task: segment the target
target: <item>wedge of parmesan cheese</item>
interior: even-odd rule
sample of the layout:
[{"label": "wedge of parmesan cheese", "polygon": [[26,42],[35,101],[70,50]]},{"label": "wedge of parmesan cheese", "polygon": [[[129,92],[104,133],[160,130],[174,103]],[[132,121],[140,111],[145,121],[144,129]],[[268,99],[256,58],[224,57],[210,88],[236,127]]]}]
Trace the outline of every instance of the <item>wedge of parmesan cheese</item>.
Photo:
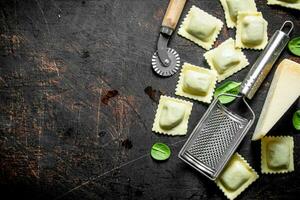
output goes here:
[{"label": "wedge of parmesan cheese", "polygon": [[253,135],[252,140],[258,140],[265,136],[289,108],[296,100],[300,95],[300,64],[299,64],[288,59],[284,59],[279,65],[276,70],[274,77],[269,90],[259,119],[255,130]]}]

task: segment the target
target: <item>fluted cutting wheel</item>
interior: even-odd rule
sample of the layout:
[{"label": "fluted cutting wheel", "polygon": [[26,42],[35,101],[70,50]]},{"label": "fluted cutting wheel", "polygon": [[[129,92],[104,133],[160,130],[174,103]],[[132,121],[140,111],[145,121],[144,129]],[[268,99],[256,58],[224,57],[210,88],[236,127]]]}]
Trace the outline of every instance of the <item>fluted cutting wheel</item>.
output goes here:
[{"label": "fluted cutting wheel", "polygon": [[173,49],[168,47],[167,52],[171,62],[169,66],[167,67],[162,64],[158,56],[158,53],[156,52],[153,54],[152,59],[152,65],[153,69],[158,75],[166,77],[168,76],[172,76],[174,74],[179,70],[180,64],[180,59],[179,54]]}]

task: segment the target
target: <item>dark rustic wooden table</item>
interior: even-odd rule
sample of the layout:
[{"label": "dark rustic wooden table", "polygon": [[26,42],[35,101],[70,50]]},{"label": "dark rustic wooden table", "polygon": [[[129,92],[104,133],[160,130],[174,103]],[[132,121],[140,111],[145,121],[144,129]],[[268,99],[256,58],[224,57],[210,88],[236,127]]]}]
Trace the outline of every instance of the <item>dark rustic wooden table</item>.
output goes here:
[{"label": "dark rustic wooden table", "polygon": [[[168,3],[167,0],[27,0],[1,0],[0,5],[0,182],[1,199],[12,199],[18,196],[27,199],[214,199],[226,199],[221,191],[210,181],[178,159],[177,155],[187,137],[169,137],[152,133],[151,129],[160,93],[173,96],[178,74],[170,78],[164,79],[157,77],[151,69],[151,56],[154,51],[161,22]],[[300,194],[300,136],[291,125],[291,114],[296,108],[296,104],[272,130],[272,134],[294,135],[295,145],[295,172],[281,175],[261,175],[260,170],[260,143],[250,141],[254,126],[237,151],[244,156],[260,175],[259,179],[240,195],[239,199],[297,199]],[[267,0],[256,0],[257,6],[269,23],[268,32],[269,37],[286,20],[292,20],[295,24],[294,37],[300,30],[300,11],[265,5]],[[194,44],[180,37],[176,33],[169,44],[178,51],[183,61],[207,67],[202,55],[205,51]],[[218,0],[189,0],[184,10],[184,15],[192,5],[196,5],[224,21],[224,13]],[[170,145],[172,152],[170,159],[165,162],[155,162],[149,155],[150,146],[159,140]],[[274,72],[274,68],[251,103],[255,113],[259,115]],[[207,108],[205,104],[194,102],[188,135]],[[224,27],[215,47],[229,37],[234,37],[235,32]],[[227,79],[242,81],[250,67]],[[259,54],[258,51],[244,50],[251,64]],[[285,51],[280,60],[286,57],[300,63],[300,59]]]}]

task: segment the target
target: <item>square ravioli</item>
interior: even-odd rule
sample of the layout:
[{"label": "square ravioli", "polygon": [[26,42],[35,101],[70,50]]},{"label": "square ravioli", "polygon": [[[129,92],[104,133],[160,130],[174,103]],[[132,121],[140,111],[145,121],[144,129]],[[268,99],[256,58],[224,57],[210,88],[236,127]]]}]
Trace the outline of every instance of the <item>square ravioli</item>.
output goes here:
[{"label": "square ravioli", "polygon": [[264,49],[268,42],[267,29],[268,24],[267,22],[263,17],[261,12],[239,12],[238,15],[236,35],[236,47],[250,49],[254,49],[259,50]]},{"label": "square ravioli", "polygon": [[184,63],[182,67],[178,83],[176,87],[176,91],[175,94],[181,96],[189,98],[207,103],[210,103],[212,99],[214,90],[216,85],[217,77],[216,73],[213,71],[205,68],[192,65],[188,63]]},{"label": "square ravioli", "polygon": [[192,6],[187,15],[180,26],[179,31],[178,29],[178,34],[188,39],[202,47],[207,50],[209,50],[212,46],[217,38],[217,37],[221,30],[223,25],[223,22],[215,17],[207,13],[199,8],[195,6]]},{"label": "square ravioli", "polygon": [[248,11],[249,12],[256,12],[257,10],[256,5],[254,0],[220,0],[221,3],[224,10],[225,14],[226,23],[228,28],[232,28],[236,27],[237,19],[238,12]]},{"label": "square ravioli", "polygon": [[289,8],[300,10],[300,0],[268,0],[267,4],[270,5],[278,5]]},{"label": "square ravioli", "polygon": [[162,95],[160,98],[158,108],[156,112],[156,113],[153,126],[152,131],[163,134],[172,135],[185,135],[187,132],[189,116],[190,116],[193,104],[190,102]]},{"label": "square ravioli", "polygon": [[246,57],[242,51],[241,49],[235,47],[235,41],[231,38],[230,38],[224,42],[218,46],[218,47],[207,52],[204,55],[205,58],[212,70],[216,71],[217,75],[218,82],[219,82],[225,79],[235,73],[239,71],[245,67],[249,65],[249,63]]},{"label": "square ravioli", "polygon": [[293,150],[294,145],[293,138],[289,136],[282,136],[278,137],[266,137],[262,138],[261,143],[261,165],[262,173],[270,174],[279,173],[285,173],[294,171]]},{"label": "square ravioli", "polygon": [[231,158],[224,169],[221,173],[216,180],[217,185],[223,192],[228,199],[233,200],[251,184],[259,177],[257,173],[255,171],[247,162],[242,156],[237,153],[235,153]]}]

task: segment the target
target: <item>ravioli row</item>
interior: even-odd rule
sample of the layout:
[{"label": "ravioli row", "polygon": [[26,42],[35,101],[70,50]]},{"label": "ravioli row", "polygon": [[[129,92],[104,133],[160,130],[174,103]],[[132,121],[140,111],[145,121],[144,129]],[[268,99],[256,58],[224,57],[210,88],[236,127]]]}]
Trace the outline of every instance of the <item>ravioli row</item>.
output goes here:
[{"label": "ravioli row", "polygon": [[[255,4],[254,0],[220,0],[225,12],[225,17],[227,25],[230,28],[236,27],[236,40],[235,47],[239,48],[260,50],[264,48],[268,41],[267,31],[267,27],[268,23],[263,17],[261,12],[257,12],[256,4]],[[178,31],[178,34],[202,47],[207,50],[211,49],[219,34],[223,26],[223,22],[219,19],[193,5],[184,19]]]},{"label": "ravioli row", "polygon": [[[200,101],[207,103],[210,103],[213,97],[214,91],[216,86],[217,78],[217,72],[213,70],[200,67],[188,63],[184,63],[182,67],[178,83],[175,90],[175,95],[181,96]],[[159,104],[157,109],[153,126],[152,131],[163,134],[172,135],[185,135],[187,132],[189,115],[191,114],[192,107],[193,103],[175,98],[162,95],[160,99]]]},{"label": "ravioli row", "polygon": [[206,60],[210,67],[210,69],[193,65],[188,63],[184,63],[182,67],[178,83],[176,87],[175,95],[181,96],[206,103],[210,103],[211,102],[216,84],[217,80],[219,82],[229,77],[233,74],[244,68],[249,65],[247,58],[241,50],[234,47],[235,41],[231,38],[230,38],[224,42],[216,48],[205,53],[204,56]]},{"label": "ravioli row", "polygon": [[[261,142],[261,172],[264,174],[278,174],[290,172],[294,171],[294,163],[293,152],[294,144],[293,137],[287,136],[282,136],[274,137],[264,137]],[[217,185],[223,192],[226,197],[231,200],[235,199],[241,193],[257,179],[260,177],[255,171],[241,155],[236,152],[231,158],[224,169],[219,176],[215,181]]]},{"label": "ravioli row", "polygon": [[[218,82],[219,82],[229,77],[235,73],[249,65],[249,63],[245,55],[241,49],[253,49],[260,50],[264,48],[268,42],[267,29],[267,22],[263,17],[261,13],[257,11],[254,0],[221,0],[225,13],[226,22],[228,27],[237,27],[236,34],[236,40],[229,38],[214,49],[209,51],[204,54],[205,59],[210,67],[210,69],[216,72]],[[219,19],[215,17],[195,6],[192,6],[183,21],[178,31],[178,34],[190,40],[207,50],[211,48],[216,40],[223,26],[223,22]],[[211,102],[206,100],[210,97],[204,98],[189,94],[185,92],[180,92],[180,88],[177,87],[176,91],[178,95],[205,102],[206,104]],[[182,72],[179,84],[182,80],[182,76],[187,76]]]}]

